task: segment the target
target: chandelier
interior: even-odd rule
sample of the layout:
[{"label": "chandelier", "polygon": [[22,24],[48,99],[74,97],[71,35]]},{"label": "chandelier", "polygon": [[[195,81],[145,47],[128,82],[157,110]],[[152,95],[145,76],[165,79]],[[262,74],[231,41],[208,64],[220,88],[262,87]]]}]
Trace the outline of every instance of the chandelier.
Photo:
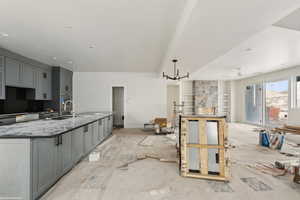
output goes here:
[{"label": "chandelier", "polygon": [[176,68],[176,64],[178,60],[177,59],[173,59],[172,61],[174,64],[174,72],[173,76],[166,75],[163,71],[163,78],[174,80],[179,80],[185,78],[189,78],[189,73],[185,74],[187,75],[181,76],[179,74],[179,69]]}]

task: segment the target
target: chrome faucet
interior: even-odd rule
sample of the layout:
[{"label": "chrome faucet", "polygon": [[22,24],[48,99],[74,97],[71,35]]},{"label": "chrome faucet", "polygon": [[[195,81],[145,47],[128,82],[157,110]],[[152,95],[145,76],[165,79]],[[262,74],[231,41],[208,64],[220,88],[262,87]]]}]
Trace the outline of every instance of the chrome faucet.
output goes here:
[{"label": "chrome faucet", "polygon": [[[67,104],[71,104],[73,107],[73,103],[72,100],[68,100],[64,102],[63,103],[63,112],[67,112]],[[70,113],[73,114],[73,108],[71,108]]]}]

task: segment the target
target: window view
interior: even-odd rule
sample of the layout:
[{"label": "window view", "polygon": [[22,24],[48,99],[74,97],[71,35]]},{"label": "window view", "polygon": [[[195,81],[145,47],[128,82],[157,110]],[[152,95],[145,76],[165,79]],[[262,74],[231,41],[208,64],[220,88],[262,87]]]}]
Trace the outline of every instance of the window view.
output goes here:
[{"label": "window view", "polygon": [[276,124],[280,123],[281,124],[286,122],[288,115],[288,95],[289,81],[287,80],[281,80],[283,81],[279,81],[266,83],[266,123],[269,124]]},{"label": "window view", "polygon": [[296,98],[297,106],[299,109],[300,107],[300,77],[299,75],[296,79],[296,92],[297,90],[296,94],[298,95],[296,95],[297,99]]},{"label": "window view", "polygon": [[246,109],[245,107],[246,114],[246,118],[247,122],[257,124],[261,124],[262,122],[262,109],[263,111],[262,102],[262,83],[258,84],[256,84],[250,85],[246,87],[245,98],[245,103]]}]

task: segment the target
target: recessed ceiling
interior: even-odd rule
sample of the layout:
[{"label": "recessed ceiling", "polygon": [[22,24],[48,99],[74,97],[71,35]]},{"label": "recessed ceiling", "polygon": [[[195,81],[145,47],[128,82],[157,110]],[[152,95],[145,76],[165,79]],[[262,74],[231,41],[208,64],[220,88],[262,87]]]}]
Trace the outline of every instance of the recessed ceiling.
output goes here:
[{"label": "recessed ceiling", "polygon": [[0,38],[0,46],[23,55],[51,65],[62,65],[68,68],[72,68],[77,71],[103,71],[152,72],[156,71],[166,50],[170,39],[175,29],[185,4],[186,0],[87,0],[55,0],[47,1],[25,0],[1,0],[0,25],[0,32],[8,33],[10,37]]},{"label": "recessed ceiling", "polygon": [[227,79],[239,79],[257,75],[263,73],[300,65],[300,32],[293,30],[272,26],[257,34],[236,47],[224,55],[203,67],[193,74],[193,78],[198,79],[229,80]]},{"label": "recessed ceiling", "polygon": [[300,5],[299,0],[274,0],[270,1],[254,0],[249,1],[233,0],[222,1],[218,0],[103,0],[57,0],[47,1],[25,0],[2,0],[1,4],[0,21],[0,33],[5,33],[6,37],[0,37],[0,46],[20,54],[50,65],[60,65],[78,71],[131,72],[158,72],[172,70],[171,59],[175,57],[179,59],[178,67],[183,74],[187,71],[194,72],[221,56],[252,36],[273,24],[297,9]]}]

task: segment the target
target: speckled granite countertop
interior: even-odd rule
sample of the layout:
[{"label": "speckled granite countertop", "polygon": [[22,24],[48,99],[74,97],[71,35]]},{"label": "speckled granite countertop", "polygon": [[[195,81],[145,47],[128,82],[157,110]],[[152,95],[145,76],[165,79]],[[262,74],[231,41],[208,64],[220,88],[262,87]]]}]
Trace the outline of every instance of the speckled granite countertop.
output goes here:
[{"label": "speckled granite countertop", "polygon": [[89,112],[91,113],[86,113],[78,114],[75,118],[71,118],[62,120],[52,120],[46,119],[22,123],[18,123],[11,125],[4,126],[0,126],[0,138],[23,138],[46,137],[51,137],[62,134],[77,128],[95,121],[99,119],[104,118],[112,114],[111,112],[93,112],[95,113]]}]

